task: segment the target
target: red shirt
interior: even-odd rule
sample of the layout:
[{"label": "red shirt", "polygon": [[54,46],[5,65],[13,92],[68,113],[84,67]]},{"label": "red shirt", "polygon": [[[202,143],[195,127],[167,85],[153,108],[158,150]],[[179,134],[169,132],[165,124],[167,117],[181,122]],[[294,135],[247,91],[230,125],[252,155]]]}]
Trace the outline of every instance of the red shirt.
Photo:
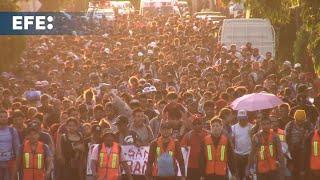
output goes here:
[{"label": "red shirt", "polygon": [[200,163],[200,159],[201,143],[204,138],[207,134],[207,132],[203,130],[199,133],[195,133],[195,131],[193,130],[184,135],[183,139],[181,141],[181,146],[184,147],[190,146],[191,147],[190,152],[188,166],[188,168],[200,168],[199,163]]}]

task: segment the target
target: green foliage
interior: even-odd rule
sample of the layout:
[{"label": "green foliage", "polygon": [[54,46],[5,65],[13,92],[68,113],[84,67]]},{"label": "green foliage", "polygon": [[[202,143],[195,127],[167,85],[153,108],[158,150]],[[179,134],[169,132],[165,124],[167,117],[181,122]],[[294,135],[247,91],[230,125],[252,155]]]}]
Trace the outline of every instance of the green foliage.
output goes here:
[{"label": "green foliage", "polygon": [[310,35],[310,36],[307,48],[310,53],[310,56],[311,54],[314,65],[315,70],[320,76],[320,4],[318,0],[301,0],[301,7],[302,11],[301,15],[302,21],[306,28],[306,30]]},{"label": "green foliage", "polygon": [[294,42],[296,38],[296,34],[297,28],[295,20],[295,13],[293,12],[291,12],[289,18],[290,16],[290,20],[287,24],[283,24],[274,26],[276,32],[276,36],[277,42],[276,40],[277,53],[276,55],[277,61],[281,63],[283,61],[287,60],[291,61],[293,60]]},{"label": "green foliage", "polygon": [[[294,41],[294,48],[293,53],[295,61],[303,63],[307,56],[311,56],[314,64],[314,68],[320,76],[320,5],[319,0],[298,0],[300,5],[297,9],[292,9],[292,0],[246,0],[246,7],[250,7],[253,17],[264,18],[269,18],[272,24],[281,29],[280,32],[277,36],[279,37],[279,41],[283,41],[283,36],[287,37],[286,33],[281,33],[287,28],[289,32],[297,31],[296,37],[290,37],[294,39],[286,39],[289,41]],[[294,17],[290,16],[291,12],[299,9],[299,16]],[[295,27],[299,27],[299,30],[292,29],[292,20],[296,20],[294,21]],[[289,49],[282,49],[278,47],[279,51],[286,51]],[[231,0],[223,0],[226,5]],[[242,0],[237,0],[235,1],[239,2]]]},{"label": "green foliage", "polygon": [[290,19],[290,4],[291,0],[250,0],[246,1],[246,2],[248,6],[249,4],[252,11],[253,16],[263,18],[267,18],[275,25],[285,24],[289,23]]},{"label": "green foliage", "polygon": [[310,33],[306,31],[305,27],[301,27],[299,31],[297,33],[297,37],[294,43],[294,51],[293,53],[295,62],[298,63],[303,63],[303,61],[306,57],[307,59],[307,47],[310,40]]},{"label": "green foliage", "polygon": [[320,23],[318,23],[315,27],[313,30],[312,28],[310,40],[308,48],[310,50],[315,69],[318,75],[320,76]]},{"label": "green foliage", "polygon": [[[290,12],[291,0],[246,0],[245,2],[245,6],[250,8],[252,12],[253,17],[262,18],[268,18],[274,24],[287,24],[290,20],[290,15],[289,17]],[[222,0],[222,1],[225,5],[229,3],[231,1],[229,0]],[[237,2],[241,2],[243,0],[234,0]]]}]

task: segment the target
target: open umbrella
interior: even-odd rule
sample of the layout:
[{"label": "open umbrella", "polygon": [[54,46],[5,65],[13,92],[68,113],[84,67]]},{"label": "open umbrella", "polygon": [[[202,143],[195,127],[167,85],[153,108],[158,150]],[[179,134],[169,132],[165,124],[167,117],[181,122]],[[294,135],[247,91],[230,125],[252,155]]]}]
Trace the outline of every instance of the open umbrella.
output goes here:
[{"label": "open umbrella", "polygon": [[258,111],[259,110],[261,110],[273,108],[284,103],[280,98],[273,94],[272,94],[265,92],[259,92],[261,93],[256,93],[248,94],[238,98],[231,103],[230,107],[235,110]]}]

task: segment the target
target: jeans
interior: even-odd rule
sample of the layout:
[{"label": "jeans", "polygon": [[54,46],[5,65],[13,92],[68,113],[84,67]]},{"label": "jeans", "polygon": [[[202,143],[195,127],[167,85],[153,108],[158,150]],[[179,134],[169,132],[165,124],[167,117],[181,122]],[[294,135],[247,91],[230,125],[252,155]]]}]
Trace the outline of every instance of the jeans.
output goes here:
[{"label": "jeans", "polygon": [[245,179],[249,179],[245,174],[247,165],[248,163],[248,159],[249,155],[243,155],[235,154],[235,160],[236,168],[235,166],[236,170],[235,168],[236,171],[237,179],[241,180]]},{"label": "jeans", "polygon": [[313,172],[309,172],[308,177],[307,179],[310,180],[319,180],[320,178],[320,172],[315,173]]},{"label": "jeans", "polygon": [[13,171],[12,173],[13,168],[15,165],[15,160],[10,160],[12,161],[5,162],[1,162],[0,171],[0,180],[10,180],[12,175],[13,175]]},{"label": "jeans", "polygon": [[258,172],[257,176],[257,180],[278,180],[280,179],[278,175],[277,177],[277,172],[268,172],[270,173],[266,173],[260,174]]},{"label": "jeans", "polygon": [[86,178],[86,180],[95,180],[97,178],[91,175],[87,175]]},{"label": "jeans", "polygon": [[300,172],[304,171],[305,169],[303,161],[304,161],[303,156],[303,151],[298,149],[294,149],[289,153],[291,153],[292,159],[292,168],[293,166],[292,175],[292,179],[295,180],[305,180],[305,177],[300,175]]},{"label": "jeans", "polygon": [[199,169],[188,168],[187,173],[187,178],[185,179],[190,180],[196,180],[200,179],[201,175],[201,173]]},{"label": "jeans", "polygon": [[176,180],[179,178],[175,177],[154,177],[154,180]]},{"label": "jeans", "polygon": [[[146,176],[144,175],[132,175],[133,180],[145,180],[146,178]],[[123,174],[125,175],[121,175],[121,180],[128,180],[128,179],[127,175]]]},{"label": "jeans", "polygon": [[223,176],[213,175],[207,175],[206,177],[205,175],[205,180],[228,180],[227,176]]}]

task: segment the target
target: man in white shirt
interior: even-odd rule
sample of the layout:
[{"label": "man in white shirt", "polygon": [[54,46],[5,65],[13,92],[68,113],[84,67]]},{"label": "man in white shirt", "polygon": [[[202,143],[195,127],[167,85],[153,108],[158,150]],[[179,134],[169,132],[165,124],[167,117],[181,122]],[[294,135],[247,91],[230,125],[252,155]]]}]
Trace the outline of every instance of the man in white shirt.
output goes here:
[{"label": "man in white shirt", "polygon": [[248,179],[245,174],[246,167],[248,162],[248,157],[251,151],[251,141],[250,132],[253,126],[252,124],[248,122],[248,118],[247,113],[245,110],[239,110],[237,115],[238,123],[232,126],[232,138],[234,143],[235,161],[238,164],[234,167],[236,167],[237,179],[243,180],[244,179]]},{"label": "man in white shirt", "polygon": [[261,62],[265,60],[265,57],[259,53],[259,49],[258,48],[254,48],[253,51],[252,59],[255,61]]}]

